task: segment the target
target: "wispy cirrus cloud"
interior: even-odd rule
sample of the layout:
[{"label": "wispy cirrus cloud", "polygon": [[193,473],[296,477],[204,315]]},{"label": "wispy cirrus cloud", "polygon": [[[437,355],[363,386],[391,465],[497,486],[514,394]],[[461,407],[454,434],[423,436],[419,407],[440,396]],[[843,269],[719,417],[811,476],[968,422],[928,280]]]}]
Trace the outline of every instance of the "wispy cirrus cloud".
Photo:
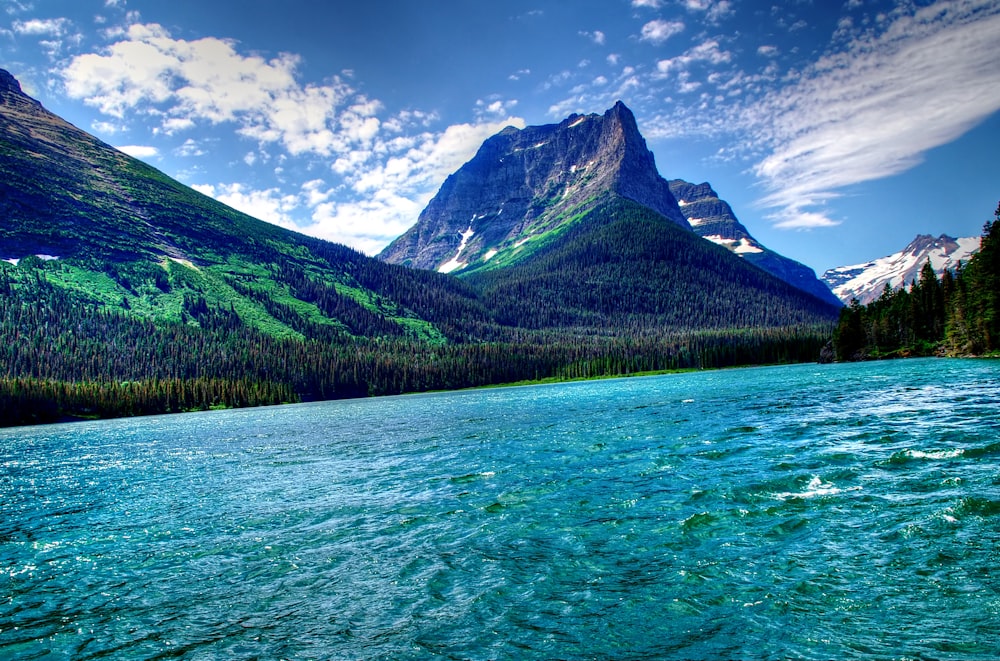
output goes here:
[{"label": "wispy cirrus cloud", "polygon": [[1000,108],[1000,6],[989,0],[945,0],[896,17],[879,33],[856,38],[841,51],[825,56],[809,67],[795,83],[776,90],[743,109],[739,119],[752,142],[768,146],[769,153],[755,164],[753,170],[769,192],[759,203],[774,210],[771,217],[777,227],[796,229],[834,225],[839,221],[824,214],[823,203],[838,196],[844,187],[897,174],[917,165],[928,150],[952,141]]}]

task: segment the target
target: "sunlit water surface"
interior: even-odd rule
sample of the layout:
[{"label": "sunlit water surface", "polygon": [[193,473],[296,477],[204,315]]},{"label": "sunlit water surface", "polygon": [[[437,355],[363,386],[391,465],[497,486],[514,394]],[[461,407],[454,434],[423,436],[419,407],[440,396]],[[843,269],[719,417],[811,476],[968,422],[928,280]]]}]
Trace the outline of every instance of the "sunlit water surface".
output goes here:
[{"label": "sunlit water surface", "polygon": [[873,658],[994,659],[1000,648],[1000,361],[930,359],[849,365],[776,367],[203,413],[0,431],[0,659],[344,659]]}]

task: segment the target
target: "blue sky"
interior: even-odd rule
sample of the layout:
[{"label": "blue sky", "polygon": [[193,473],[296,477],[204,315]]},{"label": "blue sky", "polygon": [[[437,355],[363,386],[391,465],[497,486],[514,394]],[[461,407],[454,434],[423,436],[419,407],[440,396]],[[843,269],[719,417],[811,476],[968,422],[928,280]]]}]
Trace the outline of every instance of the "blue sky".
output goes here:
[{"label": "blue sky", "polygon": [[1000,0],[787,0],[509,0],[499,3],[470,0],[366,0],[362,2],[287,0],[0,0],[0,64],[50,110],[193,187],[265,220],[375,253],[410,226],[447,176],[471,157],[483,140],[506,126],[554,123],[573,112],[602,113],[619,99],[631,108],[664,177],[710,182],[760,242],[817,270],[860,262],[899,250],[918,233],[977,236],[1000,199]]}]

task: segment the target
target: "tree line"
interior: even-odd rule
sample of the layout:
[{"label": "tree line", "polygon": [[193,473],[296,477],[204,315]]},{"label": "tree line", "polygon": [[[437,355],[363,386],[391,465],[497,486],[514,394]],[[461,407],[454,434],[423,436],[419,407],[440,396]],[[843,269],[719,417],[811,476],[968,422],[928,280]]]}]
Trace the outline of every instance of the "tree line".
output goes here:
[{"label": "tree line", "polygon": [[500,341],[457,341],[437,344],[405,337],[352,337],[345,334],[316,338],[278,338],[244,324],[231,308],[207,306],[202,298],[185,303],[186,314],[198,323],[157,322],[132,316],[125,310],[82,303],[68,292],[37,275],[15,285],[0,276],[0,425],[43,423],[75,418],[113,417],[453,389],[544,379],[567,379],[625,375],[648,371],[726,367],[745,364],[802,362],[815,359],[833,327],[821,325],[751,329],[619,334],[560,330],[523,331]]},{"label": "tree line", "polygon": [[893,290],[887,286],[880,297],[868,305],[860,305],[856,300],[842,310],[832,339],[832,348],[837,360],[845,361],[898,356],[959,355],[985,355],[1000,351],[1000,204],[993,219],[984,225],[980,249],[964,266],[960,264],[954,272],[945,271],[939,279],[929,262],[922,267],[919,277],[907,288]]}]

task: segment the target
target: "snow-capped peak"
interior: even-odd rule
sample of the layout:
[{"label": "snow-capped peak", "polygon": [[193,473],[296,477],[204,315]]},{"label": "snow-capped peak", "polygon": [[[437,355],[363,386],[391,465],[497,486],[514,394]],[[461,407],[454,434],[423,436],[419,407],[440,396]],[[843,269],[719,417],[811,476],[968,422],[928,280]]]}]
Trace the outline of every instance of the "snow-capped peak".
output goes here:
[{"label": "snow-capped peak", "polygon": [[893,289],[907,286],[919,277],[920,270],[928,260],[939,277],[946,270],[954,270],[960,262],[966,262],[980,248],[980,237],[954,238],[943,234],[938,237],[919,235],[905,248],[899,252],[864,263],[839,267],[826,271],[821,278],[841,300],[847,303],[856,298],[862,304],[870,303],[881,295],[887,283]]}]

